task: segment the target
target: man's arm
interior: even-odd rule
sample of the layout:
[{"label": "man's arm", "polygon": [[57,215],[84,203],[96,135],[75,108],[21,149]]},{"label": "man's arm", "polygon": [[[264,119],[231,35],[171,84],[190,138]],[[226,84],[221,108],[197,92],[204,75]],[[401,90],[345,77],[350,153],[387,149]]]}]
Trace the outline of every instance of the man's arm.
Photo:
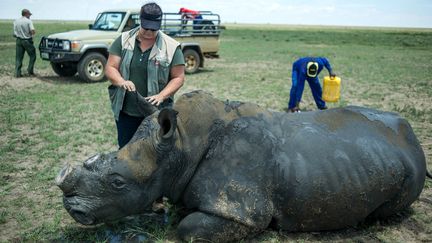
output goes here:
[{"label": "man's arm", "polygon": [[119,71],[119,69],[121,61],[121,57],[111,54],[109,54],[109,55],[106,66],[105,67],[105,73],[108,79],[110,80],[113,85],[121,87],[128,91],[135,91],[136,89],[134,84],[132,81],[126,80],[122,77]]},{"label": "man's arm", "polygon": [[36,32],[35,33],[35,29],[32,22],[31,20],[30,24],[29,28],[30,26],[30,32],[31,36],[34,36]]},{"label": "man's arm", "polygon": [[321,59],[324,65],[329,72],[329,74],[331,77],[335,77],[336,75],[333,71],[329,61],[325,58],[323,58]]},{"label": "man's arm", "polygon": [[170,75],[171,79],[165,87],[159,94],[148,97],[146,97],[146,100],[152,104],[152,105],[159,106],[164,100],[173,95],[183,86],[185,77],[185,66],[183,65],[177,65],[172,67],[170,71]]}]

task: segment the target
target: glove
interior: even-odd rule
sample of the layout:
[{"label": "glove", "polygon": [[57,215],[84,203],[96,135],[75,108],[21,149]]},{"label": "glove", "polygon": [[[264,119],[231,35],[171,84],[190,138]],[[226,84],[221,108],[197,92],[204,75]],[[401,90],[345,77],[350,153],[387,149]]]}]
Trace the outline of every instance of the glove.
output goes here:
[{"label": "glove", "polygon": [[334,72],[330,72],[330,77],[332,78],[336,77],[336,74]]}]

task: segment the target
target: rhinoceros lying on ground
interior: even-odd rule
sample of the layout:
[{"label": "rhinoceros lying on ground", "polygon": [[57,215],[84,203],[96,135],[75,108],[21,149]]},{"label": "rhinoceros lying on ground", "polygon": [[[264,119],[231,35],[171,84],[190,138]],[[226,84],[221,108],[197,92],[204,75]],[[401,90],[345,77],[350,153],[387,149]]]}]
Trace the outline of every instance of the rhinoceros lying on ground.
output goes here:
[{"label": "rhinoceros lying on ground", "polygon": [[322,111],[291,114],[271,112],[249,103],[232,103],[216,100],[210,95],[199,91],[186,94],[179,98],[173,109],[165,109],[152,115],[143,121],[131,142],[119,151],[94,156],[84,162],[83,167],[65,167],[57,177],[57,183],[64,193],[64,205],[73,218],[84,225],[94,224],[145,211],[160,197],[165,196],[175,204],[181,204],[192,211],[178,224],[178,234],[183,239],[206,239],[214,241],[223,241],[240,239],[271,226],[290,231],[313,231],[337,229],[355,225],[368,217],[386,217],[406,208],[417,199],[424,185],[426,170],[424,154],[410,126],[406,121],[395,114],[358,107],[339,108]]}]

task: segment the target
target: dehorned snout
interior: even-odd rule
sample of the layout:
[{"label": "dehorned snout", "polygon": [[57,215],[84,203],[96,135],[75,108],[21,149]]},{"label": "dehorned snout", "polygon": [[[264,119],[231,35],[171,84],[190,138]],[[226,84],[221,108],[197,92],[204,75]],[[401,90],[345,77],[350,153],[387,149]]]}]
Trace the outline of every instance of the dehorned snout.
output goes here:
[{"label": "dehorned snout", "polygon": [[77,170],[79,170],[79,167],[72,167],[72,166],[68,164],[62,168],[55,180],[56,181],[56,185],[63,191],[65,195],[71,193],[77,180],[78,175]]}]

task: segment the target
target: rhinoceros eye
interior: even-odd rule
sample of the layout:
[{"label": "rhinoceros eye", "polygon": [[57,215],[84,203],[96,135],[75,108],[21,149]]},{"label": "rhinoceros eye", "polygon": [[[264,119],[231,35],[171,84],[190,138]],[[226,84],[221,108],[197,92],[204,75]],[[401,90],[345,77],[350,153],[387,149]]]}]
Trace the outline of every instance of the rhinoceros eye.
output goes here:
[{"label": "rhinoceros eye", "polygon": [[112,186],[117,189],[121,189],[125,187],[126,185],[126,184],[122,178],[116,177],[118,178],[114,178],[111,183]]}]

